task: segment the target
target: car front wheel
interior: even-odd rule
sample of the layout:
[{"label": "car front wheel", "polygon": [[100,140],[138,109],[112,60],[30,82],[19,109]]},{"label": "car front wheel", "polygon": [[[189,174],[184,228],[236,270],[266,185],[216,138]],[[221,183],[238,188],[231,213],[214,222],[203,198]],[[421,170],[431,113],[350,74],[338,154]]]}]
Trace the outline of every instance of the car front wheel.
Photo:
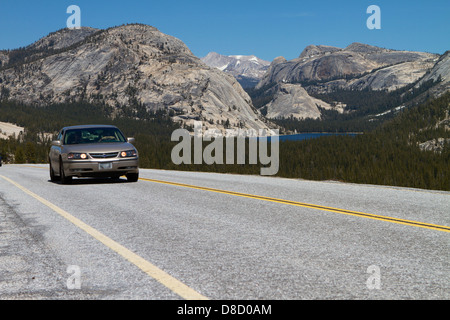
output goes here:
[{"label": "car front wheel", "polygon": [[60,159],[60,179],[62,184],[68,184],[72,181],[72,177],[67,177],[64,172],[62,159]]},{"label": "car front wheel", "polygon": [[49,169],[50,173],[50,180],[53,182],[55,182],[59,180],[59,177],[55,175],[51,162],[52,161],[49,161],[50,165]]},{"label": "car front wheel", "polygon": [[139,179],[139,173],[130,173],[126,175],[128,183],[129,182],[137,182]]}]

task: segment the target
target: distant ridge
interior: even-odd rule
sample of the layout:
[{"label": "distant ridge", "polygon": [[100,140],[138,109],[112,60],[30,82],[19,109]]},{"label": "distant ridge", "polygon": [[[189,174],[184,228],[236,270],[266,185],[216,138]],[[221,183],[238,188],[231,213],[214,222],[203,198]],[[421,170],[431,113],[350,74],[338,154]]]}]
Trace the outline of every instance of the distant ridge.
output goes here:
[{"label": "distant ridge", "polygon": [[270,62],[261,59],[253,55],[231,55],[227,56],[214,52],[210,52],[209,54],[200,59],[209,66],[213,67],[230,74],[234,76],[244,88],[253,87],[258,83],[267,70]]}]

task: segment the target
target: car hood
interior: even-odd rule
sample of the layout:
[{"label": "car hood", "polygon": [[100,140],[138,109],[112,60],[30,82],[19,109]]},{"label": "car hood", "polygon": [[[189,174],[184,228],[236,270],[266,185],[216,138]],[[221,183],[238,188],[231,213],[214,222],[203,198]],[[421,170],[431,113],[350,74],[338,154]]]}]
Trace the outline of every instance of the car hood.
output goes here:
[{"label": "car hood", "polygon": [[133,145],[127,142],[121,143],[101,143],[87,144],[65,145],[63,147],[63,152],[66,153],[72,152],[83,153],[104,153],[117,152],[131,150],[136,149]]}]

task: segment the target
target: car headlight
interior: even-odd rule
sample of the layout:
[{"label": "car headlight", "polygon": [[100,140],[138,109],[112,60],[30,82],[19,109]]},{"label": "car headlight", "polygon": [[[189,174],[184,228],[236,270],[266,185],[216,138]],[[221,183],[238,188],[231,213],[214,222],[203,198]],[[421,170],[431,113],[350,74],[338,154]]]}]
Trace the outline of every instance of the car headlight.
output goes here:
[{"label": "car headlight", "polygon": [[87,154],[85,153],[69,153],[67,156],[68,159],[80,159],[82,160],[87,159]]},{"label": "car headlight", "polygon": [[129,151],[124,151],[120,153],[120,157],[123,158],[132,157],[136,157],[137,155],[137,151],[135,150],[127,150]]}]

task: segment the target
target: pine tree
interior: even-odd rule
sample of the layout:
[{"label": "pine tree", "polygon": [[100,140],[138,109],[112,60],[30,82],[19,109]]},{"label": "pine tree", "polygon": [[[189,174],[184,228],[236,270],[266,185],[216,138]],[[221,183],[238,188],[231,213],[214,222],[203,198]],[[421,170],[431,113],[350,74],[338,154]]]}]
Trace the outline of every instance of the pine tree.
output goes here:
[{"label": "pine tree", "polygon": [[26,162],[26,159],[24,150],[23,150],[22,146],[18,146],[16,149],[15,153],[14,162],[17,164],[21,164]]}]

